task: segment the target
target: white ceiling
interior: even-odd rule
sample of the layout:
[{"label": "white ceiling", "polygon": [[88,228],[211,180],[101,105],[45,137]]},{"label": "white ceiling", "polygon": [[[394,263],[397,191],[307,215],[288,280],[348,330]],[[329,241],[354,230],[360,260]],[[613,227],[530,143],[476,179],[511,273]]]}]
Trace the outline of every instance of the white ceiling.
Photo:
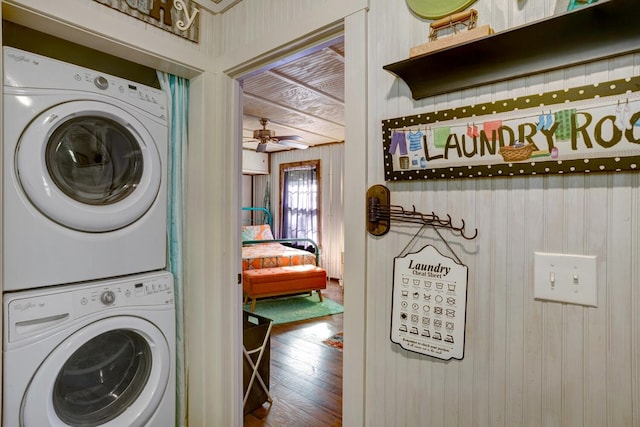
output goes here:
[{"label": "white ceiling", "polygon": [[[246,77],[242,81],[243,93],[243,148],[255,150],[258,143],[253,137],[253,130],[261,129],[260,118],[267,118],[271,121],[266,128],[275,131],[276,137],[282,136],[297,135],[303,138],[302,142],[311,147],[319,145],[344,141],[344,43],[341,39],[314,48],[279,62]],[[268,143],[267,152],[272,152],[292,149],[283,145]]]}]

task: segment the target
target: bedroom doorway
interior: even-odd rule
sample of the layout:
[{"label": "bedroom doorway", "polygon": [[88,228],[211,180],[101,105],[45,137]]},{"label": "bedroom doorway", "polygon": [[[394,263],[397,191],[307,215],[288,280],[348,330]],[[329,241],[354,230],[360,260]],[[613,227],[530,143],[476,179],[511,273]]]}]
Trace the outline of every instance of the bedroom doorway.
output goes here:
[{"label": "bedroom doorway", "polygon": [[[304,81],[317,79],[316,74],[323,74],[313,64],[314,59],[301,59],[310,54],[331,56],[344,65],[344,44],[342,35],[327,41],[323,41],[264,67],[240,80],[243,93],[243,148],[257,153],[258,142],[254,137],[256,118],[269,114],[260,112],[269,101],[267,96],[255,94],[259,73],[266,73],[282,96],[276,103],[281,110],[288,97],[298,96],[311,109],[316,108],[316,113],[310,113],[288,105],[284,119],[269,117],[269,130],[273,129],[276,135],[303,135],[302,143],[310,142],[308,149],[287,149],[268,142],[266,151],[259,152],[269,167],[264,173],[243,174],[242,206],[264,206],[267,199],[273,218],[273,232],[276,237],[289,237],[289,222],[282,220],[291,204],[286,201],[283,206],[285,171],[301,166],[314,165],[319,183],[313,191],[317,197],[316,206],[311,207],[317,223],[314,233],[321,247],[320,265],[327,270],[330,279],[323,293],[324,298],[344,306],[342,279],[344,240],[343,180],[344,170],[344,69],[339,74],[340,81],[325,82],[325,88],[329,93],[314,89]],[[342,420],[342,345],[343,313],[274,325],[271,340],[271,386],[274,402],[270,407],[266,404],[244,416],[245,426],[252,425],[286,424],[292,420],[312,426],[339,425]],[[321,133],[306,129],[300,123],[324,120],[326,127],[339,128],[339,137],[323,139]],[[283,75],[287,65],[292,69],[296,61],[307,61],[305,67],[299,66],[295,80]],[[318,108],[336,107],[326,126],[327,120],[317,117]],[[290,83],[288,89],[277,86],[286,80]],[[308,100],[311,95],[315,98],[314,105]],[[335,96],[336,88],[343,93]]]}]

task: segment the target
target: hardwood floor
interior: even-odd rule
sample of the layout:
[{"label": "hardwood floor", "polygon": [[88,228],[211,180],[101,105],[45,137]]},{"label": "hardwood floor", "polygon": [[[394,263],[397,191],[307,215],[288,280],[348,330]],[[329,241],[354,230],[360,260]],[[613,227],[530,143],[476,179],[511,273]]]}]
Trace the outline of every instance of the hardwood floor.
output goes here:
[{"label": "hardwood floor", "polygon": [[[326,427],[342,425],[342,352],[321,342],[343,329],[343,314],[314,319],[273,326],[271,335],[270,372],[270,392],[274,401],[270,407],[268,403],[244,416],[244,427],[263,426],[275,427],[290,426]],[[337,281],[331,281],[323,295],[343,305],[342,288]]]}]

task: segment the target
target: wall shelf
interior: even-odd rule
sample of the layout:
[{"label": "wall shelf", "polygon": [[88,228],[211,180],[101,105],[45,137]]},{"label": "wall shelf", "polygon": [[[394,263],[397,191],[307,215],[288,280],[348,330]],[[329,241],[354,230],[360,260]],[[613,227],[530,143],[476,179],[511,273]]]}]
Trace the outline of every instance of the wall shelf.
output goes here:
[{"label": "wall shelf", "polygon": [[600,0],[600,2],[525,25],[502,31],[479,39],[384,66],[383,68],[404,80],[411,90],[413,99],[420,99],[431,96],[581,64],[633,52],[640,51],[640,25],[638,19],[640,4],[635,0]]}]

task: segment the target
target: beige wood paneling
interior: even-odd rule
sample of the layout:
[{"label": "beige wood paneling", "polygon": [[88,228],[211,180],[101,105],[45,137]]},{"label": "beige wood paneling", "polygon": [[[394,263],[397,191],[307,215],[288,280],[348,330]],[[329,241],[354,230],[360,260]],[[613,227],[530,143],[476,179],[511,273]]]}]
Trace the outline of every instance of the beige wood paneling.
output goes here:
[{"label": "beige wood paneling", "polygon": [[367,6],[367,0],[325,0],[321,2],[313,0],[244,0],[225,12],[216,29],[215,40],[217,48],[215,54],[219,59],[218,64],[221,70],[231,70],[232,74],[243,74],[280,59],[291,54],[290,49],[285,55],[281,49],[285,46],[292,47],[302,50],[309,47],[309,40],[314,39],[317,44],[319,37],[327,40],[333,38],[341,31],[342,20],[347,16]]},{"label": "beige wood paneling", "polygon": [[[638,263],[640,256],[640,178],[637,173],[609,174],[388,183],[394,203],[464,219],[469,227],[478,227],[479,238],[469,242],[444,231],[445,237],[469,268],[465,359],[446,362],[402,351],[389,341],[390,301],[393,258],[399,254],[417,230],[393,226],[388,236],[368,239],[366,415],[365,426],[403,425],[482,426],[615,426],[640,424],[638,405],[639,324],[640,293],[635,285],[640,282]],[[409,47],[425,42],[428,23],[411,15],[402,4],[372,0],[369,16],[370,59],[369,130],[370,184],[383,182],[380,120],[518,96],[639,74],[639,56],[631,56],[414,101],[406,85],[380,69],[384,65],[407,57]],[[598,308],[533,300],[533,251],[590,254],[598,256]],[[500,30],[551,15],[556,5],[552,2],[479,1],[473,4],[480,14],[480,25],[487,23]],[[429,243],[444,247],[431,232],[417,246]]]}]

